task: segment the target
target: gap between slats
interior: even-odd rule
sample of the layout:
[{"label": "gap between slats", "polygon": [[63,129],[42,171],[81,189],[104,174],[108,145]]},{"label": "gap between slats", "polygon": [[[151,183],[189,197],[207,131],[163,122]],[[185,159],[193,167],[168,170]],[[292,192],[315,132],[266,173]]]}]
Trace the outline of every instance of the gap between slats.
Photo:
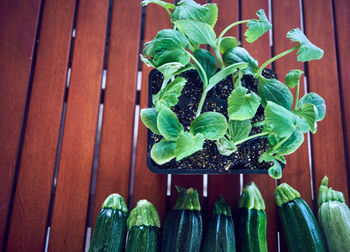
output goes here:
[{"label": "gap between slats", "polygon": [[52,216],[54,204],[56,187],[61,151],[65,120],[66,116],[67,100],[69,92],[70,77],[71,75],[72,58],[74,49],[74,44],[76,32],[77,15],[79,4],[79,0],[76,0],[75,4],[73,24],[72,27],[72,32],[68,61],[68,66],[66,80],[66,86],[65,88],[63,105],[59,133],[59,137],[57,147],[55,162],[54,171],[51,189],[51,196],[48,211],[46,228],[46,232],[44,242],[45,242],[44,247],[45,252],[48,250],[48,246],[50,237],[50,232]]}]

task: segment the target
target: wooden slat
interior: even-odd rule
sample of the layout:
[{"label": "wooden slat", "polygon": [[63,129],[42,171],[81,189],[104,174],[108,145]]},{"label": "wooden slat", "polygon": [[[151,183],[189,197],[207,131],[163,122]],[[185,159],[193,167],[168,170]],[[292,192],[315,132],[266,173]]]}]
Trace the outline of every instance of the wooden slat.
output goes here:
[{"label": "wooden slat", "polygon": [[0,214],[0,248],[2,248],[3,238],[5,234],[6,217],[8,216],[8,210],[11,194],[16,161],[20,138],[29,80],[39,15],[41,0],[32,1],[8,0],[0,1],[0,36],[1,40],[0,45],[0,99],[1,103],[0,110],[0,146]]},{"label": "wooden slat", "polygon": [[15,197],[8,243],[8,251],[42,251],[45,239],[46,224],[50,200],[51,188],[58,142],[65,87],[67,69],[74,13],[75,1],[60,0],[56,2],[47,2],[44,7],[44,12],[42,20],[40,39],[33,82],[33,86],[27,123],[27,129],[25,137]]},{"label": "wooden slat", "polygon": [[107,82],[106,86],[101,139],[101,145],[94,210],[94,224],[103,200],[110,194],[115,192],[119,193],[127,200],[129,192],[129,183],[132,147],[135,103],[136,87],[136,79],[140,28],[141,6],[139,1],[115,1],[113,5],[107,71]]},{"label": "wooden slat", "polygon": [[50,235],[49,251],[81,251],[83,248],[90,182],[93,158],[98,113],[103,62],[105,39],[107,23],[108,1],[97,1],[88,0],[79,2],[78,16],[72,66],[71,80],[69,89],[66,118],[62,144],[62,149],[58,173],[57,183]]},{"label": "wooden slat", "polygon": [[[137,144],[135,174],[134,178],[133,199],[132,207],[136,206],[137,200],[146,199],[153,203],[159,213],[162,221],[164,219],[166,208],[166,193],[167,179],[166,175],[161,175],[153,173],[148,169],[146,161],[147,153],[147,129],[140,120],[139,124]],[[166,11],[159,6],[151,4],[146,7],[146,11],[144,37],[144,42],[152,40],[159,30],[172,27],[169,21],[169,16]],[[140,94],[140,108],[148,108],[148,76],[151,69],[143,64],[142,69],[142,86]]]},{"label": "wooden slat", "polygon": [[[308,142],[308,137],[306,133],[303,145],[294,153],[286,157],[287,163],[283,171],[283,176],[280,182],[285,182],[289,184],[294,188],[299,191],[305,201],[312,207],[311,193],[312,189],[310,183],[311,179],[310,176]],[[284,1],[274,1],[273,6],[273,19],[274,25],[273,29],[274,39],[274,50],[276,55],[296,45],[286,38],[286,33],[290,30],[301,26],[300,21],[300,6],[295,4],[294,2]],[[296,53],[292,53],[276,61],[275,62],[275,71],[281,81],[284,82],[286,74],[293,69],[299,69],[304,71],[304,65],[296,60]],[[302,75],[300,86],[300,92],[299,97],[301,97],[305,94],[304,81]],[[292,91],[295,98],[296,87]]]},{"label": "wooden slat", "polygon": [[[240,195],[240,174],[235,174],[233,175],[208,175],[208,210],[210,215],[214,205],[214,203],[220,194],[224,196],[228,203],[231,205],[234,217],[236,216],[236,212]],[[239,10],[238,1],[232,1],[216,0],[212,2],[217,4],[219,9],[219,14],[218,21],[215,27],[215,31],[218,37],[222,31],[225,27],[234,22],[238,21],[239,15]],[[238,25],[226,33],[226,36],[234,36],[238,39],[239,38]]]},{"label": "wooden slat", "polygon": [[[274,196],[275,181],[267,175],[244,175],[244,182],[245,186],[249,181],[254,181],[261,193],[264,199],[266,207],[267,223],[267,239],[268,247],[269,251],[277,251],[278,244],[277,237],[277,220],[276,216],[277,214]],[[242,43],[243,47],[247,49],[253,57],[257,59],[260,65],[262,64],[271,57],[270,52],[269,34],[266,33],[256,41],[250,44],[245,41],[245,36],[242,36]],[[269,5],[267,0],[251,0],[247,1],[242,1],[242,20],[256,18],[255,12],[259,9],[264,9],[267,16],[268,16],[268,10]],[[244,33],[246,29],[246,24],[241,31]]]},{"label": "wooden slat", "polygon": [[318,93],[325,99],[327,108],[325,119],[318,124],[318,129],[316,134],[312,136],[313,162],[314,168],[316,192],[317,192],[322,178],[326,175],[330,178],[330,183],[337,186],[333,188],[344,191],[344,195],[348,200],[348,193],[343,134],[339,90],[336,56],[332,15],[332,7],[330,1],[318,1],[304,0],[304,19],[306,35],[316,45],[325,50],[323,59],[318,61],[311,61],[308,65],[308,79],[310,91]]},{"label": "wooden slat", "polygon": [[[342,90],[343,114],[342,119],[345,124],[345,134],[347,146],[347,165],[350,165],[350,99],[347,99],[347,94],[350,94],[350,70],[350,64],[348,59],[350,58],[350,52],[348,48],[348,44],[346,42],[350,37],[350,1],[344,0],[333,1],[335,14],[334,17],[336,21],[336,25],[337,33],[336,41],[338,48],[338,56],[337,54],[339,64],[341,85]],[[349,172],[348,177],[349,179]]]}]

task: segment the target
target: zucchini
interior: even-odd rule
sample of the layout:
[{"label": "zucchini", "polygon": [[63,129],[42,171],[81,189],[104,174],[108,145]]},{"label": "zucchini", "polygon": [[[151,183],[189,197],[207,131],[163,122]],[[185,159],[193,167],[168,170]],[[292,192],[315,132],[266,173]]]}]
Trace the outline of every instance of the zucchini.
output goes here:
[{"label": "zucchini", "polygon": [[140,200],[135,208],[131,211],[128,220],[127,218],[128,236],[126,250],[128,252],[155,252],[159,251],[160,245],[160,219],[158,213],[153,205],[149,201],[145,200]]},{"label": "zucchini", "polygon": [[336,191],[331,188],[328,188],[328,178],[324,177],[321,182],[319,190],[318,202],[319,206],[318,215],[318,220],[322,231],[325,236],[325,238],[329,251],[336,251],[342,252],[349,251],[350,247],[350,211],[348,207],[345,202],[344,196],[342,192]]},{"label": "zucchini", "polygon": [[216,201],[214,206],[213,213],[209,222],[208,227],[203,244],[203,252],[236,252],[235,244],[235,240],[234,223],[232,217],[231,211],[231,207],[226,203],[224,197],[220,196],[218,200]]},{"label": "zucchini", "polygon": [[322,234],[315,218],[311,210],[305,201],[300,197],[300,193],[287,184],[283,183],[276,188],[275,193],[275,197],[281,222],[283,229],[284,236],[286,240],[288,251],[293,252],[295,251],[300,252],[312,252],[316,251],[320,252],[327,251],[325,242],[322,236]]},{"label": "zucchini", "polygon": [[90,245],[89,252],[115,251],[117,252],[124,251],[125,242],[127,227],[126,229],[127,214],[128,210],[124,200],[122,196],[118,194],[110,194],[106,199],[103,204],[101,209],[97,217],[92,238]]},{"label": "zucchini", "polygon": [[269,250],[267,248],[266,231],[267,222],[265,210],[265,204],[261,194],[254,182],[251,182],[244,188],[239,202],[238,218],[239,220],[239,229],[238,236],[239,240],[238,243],[240,251],[257,252],[266,252]]},{"label": "zucchini", "polygon": [[186,189],[176,186],[178,192],[178,196],[176,204],[174,208],[168,212],[165,221],[162,242],[162,251],[167,252],[196,252],[200,250],[202,235],[202,217],[200,211],[200,206],[199,202],[198,191],[192,188]]}]

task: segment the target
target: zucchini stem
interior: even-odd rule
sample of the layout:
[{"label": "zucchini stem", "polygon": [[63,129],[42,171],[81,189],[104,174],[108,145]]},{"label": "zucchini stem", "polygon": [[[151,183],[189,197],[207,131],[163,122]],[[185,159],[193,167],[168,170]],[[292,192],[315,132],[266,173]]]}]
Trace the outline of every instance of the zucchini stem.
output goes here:
[{"label": "zucchini stem", "polygon": [[298,49],[301,45],[300,44],[290,49],[279,54],[268,60],[264,63],[262,64],[257,73],[258,76],[261,76],[263,69],[270,64],[276,60],[294,51]]}]

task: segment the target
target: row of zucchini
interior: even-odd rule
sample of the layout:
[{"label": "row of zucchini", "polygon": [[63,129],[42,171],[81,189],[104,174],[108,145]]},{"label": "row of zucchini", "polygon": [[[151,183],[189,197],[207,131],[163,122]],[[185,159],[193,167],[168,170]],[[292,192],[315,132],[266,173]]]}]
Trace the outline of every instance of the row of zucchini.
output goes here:
[{"label": "row of zucchini", "polygon": [[[259,252],[268,251],[266,236],[267,221],[265,211],[265,204],[261,194],[255,184],[252,182],[244,187],[239,203],[238,218],[237,244],[235,238],[235,230],[230,207],[221,195],[215,203],[212,215],[202,239],[203,227],[198,192],[192,188],[186,189],[177,187],[178,195],[176,205],[167,215],[163,227],[163,234],[161,239],[161,228],[159,216],[154,206],[146,200],[140,200],[128,216],[128,211],[123,197],[118,194],[111,194],[105,201],[98,215],[89,251],[125,251],[129,252],[158,251],[170,252],[175,251],[189,252],[204,251],[236,251],[236,246],[238,251]],[[284,183],[278,186],[275,191],[275,197],[286,243],[289,251],[307,252],[336,251],[350,251],[350,211],[345,202],[343,194],[328,187],[328,179],[326,176],[321,183],[318,200],[319,207],[318,216],[319,226],[314,215],[307,204],[296,190]]]}]

